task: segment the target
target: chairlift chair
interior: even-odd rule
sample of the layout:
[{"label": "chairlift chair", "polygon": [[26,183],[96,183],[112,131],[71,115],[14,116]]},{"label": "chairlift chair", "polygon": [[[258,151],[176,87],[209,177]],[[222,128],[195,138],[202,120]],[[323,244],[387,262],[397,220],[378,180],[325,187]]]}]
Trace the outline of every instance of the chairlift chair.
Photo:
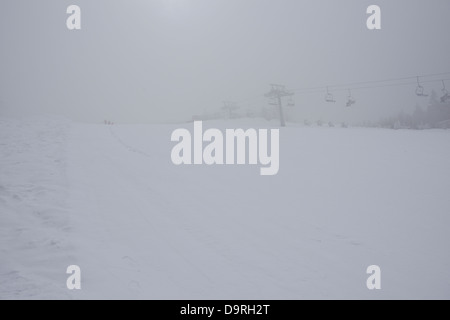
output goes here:
[{"label": "chairlift chair", "polygon": [[347,101],[346,105],[347,107],[351,107],[352,105],[356,103],[356,101],[352,96],[350,88],[349,90],[349,94],[347,98]]},{"label": "chairlift chair", "polygon": [[290,96],[288,101],[287,104],[288,107],[293,107],[295,106],[295,102],[293,98],[291,97],[293,96]]},{"label": "chairlift chair", "polygon": [[325,101],[327,102],[334,103],[337,101],[335,101],[333,96],[329,91],[328,86],[327,88],[327,92],[325,96]]},{"label": "chairlift chair", "polygon": [[426,97],[429,95],[425,93],[423,86],[422,87],[419,81],[419,77],[417,77],[417,85],[416,90],[415,92],[417,96]]},{"label": "chairlift chair", "polygon": [[445,86],[445,83],[443,79],[442,81],[443,87],[442,89],[443,95],[440,99],[441,103],[445,103],[448,100],[450,100],[450,95]]}]

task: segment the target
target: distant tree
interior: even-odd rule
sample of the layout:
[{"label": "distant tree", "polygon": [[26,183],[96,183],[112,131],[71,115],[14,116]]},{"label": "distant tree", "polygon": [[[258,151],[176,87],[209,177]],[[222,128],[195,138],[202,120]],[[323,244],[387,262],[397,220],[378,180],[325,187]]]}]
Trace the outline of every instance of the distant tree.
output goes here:
[{"label": "distant tree", "polygon": [[427,108],[424,111],[419,104],[416,104],[415,108],[412,114],[403,112],[401,112],[396,116],[379,119],[378,126],[385,128],[399,129],[402,128],[420,129],[435,128],[449,128],[450,124],[450,102],[442,102],[435,90],[431,90]]},{"label": "distant tree", "polygon": [[418,103],[416,105],[412,118],[413,124],[413,128],[416,129],[421,129],[426,124],[426,120],[425,113]]}]

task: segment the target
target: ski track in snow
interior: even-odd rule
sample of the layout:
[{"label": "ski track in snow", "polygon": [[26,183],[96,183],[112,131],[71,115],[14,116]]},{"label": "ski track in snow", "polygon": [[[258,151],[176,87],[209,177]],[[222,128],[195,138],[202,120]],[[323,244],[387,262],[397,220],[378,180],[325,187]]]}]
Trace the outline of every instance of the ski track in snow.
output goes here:
[{"label": "ski track in snow", "polygon": [[[24,120],[0,119],[0,258],[0,298],[38,298],[215,299],[388,298],[450,298],[450,255],[447,248],[450,238],[450,214],[449,181],[450,152],[447,147],[450,132],[441,130],[413,131],[348,128],[282,128],[280,134],[280,173],[272,177],[259,176],[259,166],[174,166],[170,159],[170,134],[174,129],[184,126],[192,129],[192,125],[118,125],[112,126],[73,123],[57,118],[39,118]],[[247,120],[204,122],[204,128],[268,127],[267,121]],[[65,268],[77,263],[82,269],[82,291],[65,290]],[[366,267],[372,264],[380,265],[382,272],[382,291],[369,291],[366,287]]]}]

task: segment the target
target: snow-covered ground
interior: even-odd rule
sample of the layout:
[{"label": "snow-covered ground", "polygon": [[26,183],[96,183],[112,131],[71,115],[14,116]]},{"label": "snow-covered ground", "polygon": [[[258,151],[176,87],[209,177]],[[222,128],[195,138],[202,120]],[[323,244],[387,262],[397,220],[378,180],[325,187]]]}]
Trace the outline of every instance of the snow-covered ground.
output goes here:
[{"label": "snow-covered ground", "polygon": [[67,275],[61,273],[73,259],[70,255],[73,251],[69,242],[70,218],[65,202],[68,195],[66,172],[67,165],[66,146],[69,122],[56,118],[35,118],[23,120],[0,119],[0,299],[31,298],[70,298],[64,283]]},{"label": "snow-covered ground", "polygon": [[[259,299],[346,298],[450,298],[450,154],[450,131],[438,130],[418,131],[351,128],[308,128],[292,126],[280,130],[280,170],[277,176],[259,176],[259,166],[176,166],[171,163],[170,152],[174,144],[170,140],[171,131],[180,127],[192,128],[192,124],[180,125],[101,125],[73,123],[59,118],[42,117],[26,119],[0,119],[0,299],[33,298]],[[205,122],[204,127],[231,128],[267,128],[267,121],[247,120]],[[66,287],[66,267],[73,264],[80,265],[82,273],[82,290],[70,292]],[[366,288],[366,268],[374,263],[382,270],[382,290],[372,292]]]}]

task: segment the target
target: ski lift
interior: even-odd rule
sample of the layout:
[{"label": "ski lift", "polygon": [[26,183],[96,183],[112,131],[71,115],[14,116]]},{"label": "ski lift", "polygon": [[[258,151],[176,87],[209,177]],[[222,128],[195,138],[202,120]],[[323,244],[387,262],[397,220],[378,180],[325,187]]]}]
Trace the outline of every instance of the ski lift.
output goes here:
[{"label": "ski lift", "polygon": [[327,88],[327,92],[325,96],[325,101],[327,102],[334,103],[337,101],[335,101],[333,96],[329,91],[328,86]]},{"label": "ski lift", "polygon": [[349,94],[347,98],[347,101],[346,105],[347,107],[351,107],[352,105],[356,103],[356,101],[352,96],[350,88],[349,90]]},{"label": "ski lift", "polygon": [[268,103],[269,105],[278,106],[278,103],[275,98],[270,98]]},{"label": "ski lift", "polygon": [[417,96],[426,97],[429,95],[425,93],[424,90],[423,86],[421,86],[419,81],[419,77],[417,75],[417,87],[415,92]]},{"label": "ski lift", "polygon": [[287,105],[289,107],[293,107],[295,106],[295,102],[292,95],[291,95],[288,100]]},{"label": "ski lift", "polygon": [[442,81],[443,87],[442,89],[443,95],[440,99],[441,103],[445,103],[448,100],[450,100],[450,95],[445,86],[445,83],[443,79]]}]

